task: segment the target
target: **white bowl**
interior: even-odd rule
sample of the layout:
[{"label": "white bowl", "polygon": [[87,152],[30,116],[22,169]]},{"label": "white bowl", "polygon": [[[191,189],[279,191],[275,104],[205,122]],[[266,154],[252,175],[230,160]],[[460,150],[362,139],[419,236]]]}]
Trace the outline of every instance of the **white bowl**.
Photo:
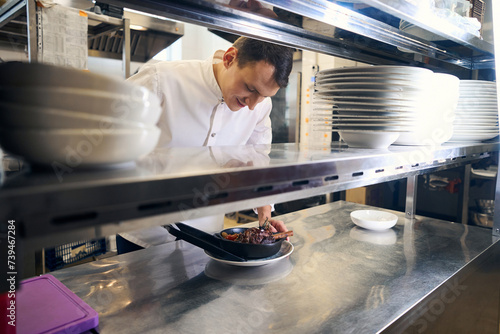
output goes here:
[{"label": "white bowl", "polygon": [[145,123],[152,125],[156,124],[161,114],[161,107],[158,97],[151,93],[146,89],[142,87],[137,88],[141,94],[128,96],[121,94],[115,94],[104,91],[87,89],[56,87],[0,87],[0,101],[21,106],[34,106],[44,108],[60,109],[116,118],[126,120]]},{"label": "white bowl", "polygon": [[346,142],[349,147],[368,148],[386,148],[388,147],[397,140],[400,134],[399,132],[370,131],[360,130],[343,130],[339,132],[340,137]]},{"label": "white bowl", "polygon": [[353,211],[350,215],[351,219],[356,225],[366,229],[373,230],[377,231],[384,230],[391,228],[397,223],[398,217],[391,213],[383,211],[377,210],[359,210]]},{"label": "white bowl", "polygon": [[98,74],[72,68],[38,63],[12,62],[0,63],[0,86],[19,87],[63,87],[70,88],[91,89],[111,93],[123,94],[128,96],[141,97],[144,91],[139,85],[118,78]]},{"label": "white bowl", "polygon": [[138,122],[130,121],[109,117],[96,115],[74,111],[28,106],[5,103],[0,102],[0,126],[4,128],[13,129],[36,129],[40,130],[45,129],[81,129],[85,128],[90,129],[134,129],[149,128],[153,126]]},{"label": "white bowl", "polygon": [[1,129],[0,134],[0,145],[6,151],[24,158],[28,161],[37,164],[50,166],[55,170],[62,171],[80,167],[100,167],[133,161],[151,152],[157,144],[161,132],[156,126],[146,129],[113,129],[109,130],[93,129],[69,129],[47,130],[9,130]]}]

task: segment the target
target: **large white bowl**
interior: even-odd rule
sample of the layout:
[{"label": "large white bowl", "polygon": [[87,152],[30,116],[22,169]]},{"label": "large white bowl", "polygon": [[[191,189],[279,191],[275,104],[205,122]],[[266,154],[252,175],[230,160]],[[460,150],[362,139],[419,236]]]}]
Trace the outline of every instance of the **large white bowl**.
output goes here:
[{"label": "large white bowl", "polygon": [[0,102],[0,126],[9,129],[84,129],[137,129],[153,127],[155,125],[147,125],[143,123],[80,112],[39,107],[12,104]]},{"label": "large white bowl", "polygon": [[149,153],[156,147],[160,134],[160,129],[152,127],[147,129],[113,129],[109,130],[93,129],[69,129],[47,130],[9,130],[1,129],[0,134],[0,146],[6,151],[14,155],[20,156],[32,163],[50,166],[55,169],[62,170],[83,167],[100,167],[133,161],[140,157]]},{"label": "large white bowl", "polygon": [[139,97],[144,93],[144,89],[134,83],[112,77],[67,67],[57,66],[39,63],[13,62],[0,63],[0,86],[19,87],[64,87],[86,89],[91,89],[105,92],[123,94],[129,96]]},{"label": "large white bowl", "polygon": [[141,86],[137,89],[142,93],[137,96],[111,93],[103,91],[88,89],[57,87],[0,87],[0,101],[21,106],[34,106],[44,108],[48,108],[82,112],[90,114],[110,117],[149,124],[156,124],[161,114],[161,107],[158,97]]},{"label": "large white bowl", "polygon": [[366,229],[379,231],[388,229],[393,227],[397,223],[398,217],[391,213],[383,211],[377,210],[357,210],[350,213],[351,219],[356,225]]},{"label": "large white bowl", "polygon": [[388,147],[397,140],[400,134],[399,132],[370,131],[360,130],[343,130],[339,132],[340,137],[346,142],[349,147],[366,148],[376,148],[374,149],[386,148]]}]

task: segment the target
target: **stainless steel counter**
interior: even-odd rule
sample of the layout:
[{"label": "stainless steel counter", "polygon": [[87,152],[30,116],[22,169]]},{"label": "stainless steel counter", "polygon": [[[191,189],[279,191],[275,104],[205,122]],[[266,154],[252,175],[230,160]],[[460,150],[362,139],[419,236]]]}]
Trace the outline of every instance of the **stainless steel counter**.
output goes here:
[{"label": "stainless steel counter", "polygon": [[54,272],[54,275],[98,312],[101,333],[272,333],[373,333],[381,331],[399,318],[438,287],[448,285],[450,290],[440,300],[445,306],[454,302],[465,292],[458,282],[458,275],[497,246],[492,240],[491,230],[421,217],[414,221],[404,220],[404,213],[396,213],[400,218],[393,229],[376,233],[358,228],[350,221],[349,212],[366,206],[340,201],[285,215],[280,217],[295,234],[291,239],[295,249],[289,257],[276,263],[260,267],[236,267],[224,265],[209,259],[202,250],[182,241],[158,246]]}]

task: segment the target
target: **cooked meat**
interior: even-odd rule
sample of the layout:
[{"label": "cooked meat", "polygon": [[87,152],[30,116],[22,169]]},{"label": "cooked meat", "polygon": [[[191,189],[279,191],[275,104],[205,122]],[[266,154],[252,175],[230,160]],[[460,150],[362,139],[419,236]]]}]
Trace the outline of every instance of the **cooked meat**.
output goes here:
[{"label": "cooked meat", "polygon": [[270,244],[275,242],[272,232],[268,229],[261,229],[253,227],[248,229],[244,232],[239,234],[238,238],[234,241],[245,243],[258,244]]}]

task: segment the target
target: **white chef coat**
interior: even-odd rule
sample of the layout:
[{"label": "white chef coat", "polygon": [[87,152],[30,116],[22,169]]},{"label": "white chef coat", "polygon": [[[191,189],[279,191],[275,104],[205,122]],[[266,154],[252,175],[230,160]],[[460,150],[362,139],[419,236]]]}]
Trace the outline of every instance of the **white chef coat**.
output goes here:
[{"label": "white chef coat", "polygon": [[213,69],[214,56],[204,61],[196,60],[159,62],[146,65],[136,74],[128,80],[150,89],[160,98],[162,109],[162,114],[157,126],[163,131],[157,146],[164,147],[208,146],[259,144],[270,144],[272,139],[271,121],[269,115],[272,108],[271,98],[267,97],[251,111],[247,106],[233,113],[223,101],[221,90],[216,81]]},{"label": "white chef coat", "polygon": [[[220,146],[227,145],[250,145],[271,144],[272,138],[270,115],[272,104],[270,97],[266,98],[251,111],[247,106],[235,112],[231,111],[223,101],[222,94],[214,75],[213,66],[220,54],[219,50],[214,56],[204,61],[196,60],[158,62],[147,64],[136,74],[127,80],[147,88],[157,95],[161,101],[162,113],[157,125],[162,130],[158,147]],[[161,226],[134,232],[122,233],[121,236],[141,246],[146,247],[172,241],[172,236]],[[208,232],[220,231],[223,227],[224,221],[223,214],[184,221],[184,223]]]}]

